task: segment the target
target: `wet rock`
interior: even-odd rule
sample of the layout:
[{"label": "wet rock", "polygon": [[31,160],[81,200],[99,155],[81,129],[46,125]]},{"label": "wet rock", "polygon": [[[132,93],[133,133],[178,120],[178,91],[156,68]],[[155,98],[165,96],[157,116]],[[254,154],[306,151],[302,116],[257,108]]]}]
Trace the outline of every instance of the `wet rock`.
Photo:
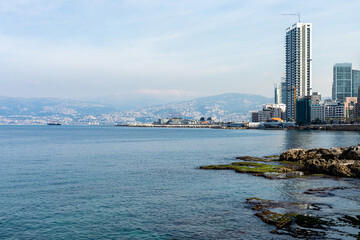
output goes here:
[{"label": "wet rock", "polygon": [[272,161],[278,161],[280,156],[278,155],[266,155],[268,156],[264,156],[264,158],[269,160]]},{"label": "wet rock", "polygon": [[283,229],[277,229],[271,232],[281,235],[289,235],[295,238],[300,239],[325,239],[326,233],[325,231],[316,231],[308,229],[287,227],[289,228]]},{"label": "wet rock", "polygon": [[245,161],[249,161],[264,162],[268,162],[269,160],[270,159],[256,157],[250,156],[239,156],[241,157],[237,157],[235,158],[241,160]]},{"label": "wet rock", "polygon": [[263,221],[269,224],[275,225],[278,228],[282,228],[291,224],[296,215],[294,214],[289,213],[285,214],[281,214],[268,210],[266,210],[264,211],[260,213],[258,213],[254,214],[262,219],[262,221]]},{"label": "wet rock", "polygon": [[323,220],[318,217],[298,214],[295,219],[295,223],[300,226],[303,227],[308,228],[312,228],[325,229],[324,225],[329,225],[329,223],[328,222]]},{"label": "wet rock", "polygon": [[286,173],[286,177],[289,178],[296,178],[304,176],[304,172],[298,171],[293,171]]},{"label": "wet rock", "polygon": [[[323,237],[326,235],[326,231],[328,226],[333,224],[329,221],[316,216],[308,215],[304,214],[300,214],[299,211],[303,211],[306,209],[315,210],[319,210],[319,207],[304,203],[283,201],[278,201],[266,200],[254,197],[255,198],[248,198],[247,202],[254,207],[252,207],[253,210],[258,211],[255,215],[261,218],[262,221],[268,224],[274,225],[276,229],[270,232],[272,233],[284,235],[289,235],[298,238],[315,239],[320,236]],[[281,213],[276,212],[272,209],[280,209]]]},{"label": "wet rock", "polygon": [[353,217],[354,216],[345,215],[344,217],[340,218],[339,219],[339,220],[344,222],[349,223],[353,226],[359,228],[360,228],[360,215],[355,216]]},{"label": "wet rock", "polygon": [[304,194],[315,195],[313,196],[322,197],[328,197],[335,196],[335,194],[331,192],[335,190],[344,190],[348,188],[342,187],[324,187],[322,188],[308,189],[308,190],[304,192]]}]

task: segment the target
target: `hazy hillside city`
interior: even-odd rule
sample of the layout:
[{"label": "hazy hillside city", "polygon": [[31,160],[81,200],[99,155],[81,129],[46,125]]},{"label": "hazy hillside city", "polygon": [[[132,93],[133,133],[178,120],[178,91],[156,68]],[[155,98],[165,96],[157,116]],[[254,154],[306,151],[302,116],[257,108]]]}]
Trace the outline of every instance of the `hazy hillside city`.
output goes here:
[{"label": "hazy hillside city", "polygon": [[55,99],[43,98],[33,99],[0,97],[0,124],[19,125],[27,124],[31,125],[46,124],[50,122],[60,122],[63,124],[83,124],[88,125],[134,123],[145,123],[152,122],[160,118],[179,117],[199,120],[202,117],[210,117],[217,121],[231,121],[238,122],[250,120],[252,110],[256,110],[264,104],[270,103],[273,99],[257,95],[232,93],[200,98],[188,101],[184,101],[176,103],[152,106],[136,109],[118,111],[112,107],[95,103],[63,99]]}]

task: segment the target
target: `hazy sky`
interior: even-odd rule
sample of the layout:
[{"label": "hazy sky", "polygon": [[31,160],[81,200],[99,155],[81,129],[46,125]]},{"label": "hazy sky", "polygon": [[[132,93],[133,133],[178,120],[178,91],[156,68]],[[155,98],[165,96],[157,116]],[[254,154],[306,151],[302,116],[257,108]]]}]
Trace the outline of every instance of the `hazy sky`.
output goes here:
[{"label": "hazy sky", "polygon": [[321,1],[245,0],[0,0],[0,95],[23,97],[71,97],[98,96],[112,94],[133,93],[198,96],[230,92],[251,93],[272,97],[274,83],[278,82],[284,71],[284,41],[286,28],[297,21],[297,17],[279,15],[283,13],[301,12],[302,22],[313,22],[313,89],[327,96],[331,95],[332,67],[335,62],[352,62],[354,67],[360,69],[360,0],[335,1],[327,0]]}]

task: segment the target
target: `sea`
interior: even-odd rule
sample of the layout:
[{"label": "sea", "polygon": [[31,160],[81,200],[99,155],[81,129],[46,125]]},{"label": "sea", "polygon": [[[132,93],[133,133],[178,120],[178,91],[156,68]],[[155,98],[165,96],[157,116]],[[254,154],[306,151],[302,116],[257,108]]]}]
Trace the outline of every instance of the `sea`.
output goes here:
[{"label": "sea", "polygon": [[[357,145],[360,141],[359,132],[333,131],[258,130],[146,128],[134,128],[107,126],[63,126],[0,126],[0,239],[296,239],[290,236],[269,233],[275,228],[261,221],[245,200],[254,197],[272,200],[311,203],[320,203],[328,207],[321,210],[321,214],[336,218],[345,215],[360,215],[359,179],[333,178],[295,179],[270,179],[231,171],[199,170],[200,165],[225,164],[236,161],[235,157],[247,155],[259,157],[278,154],[291,148],[335,147]],[[326,239],[354,239],[360,229],[346,226],[326,230]],[[303,194],[307,189],[333,186],[354,189],[346,192],[339,191],[329,198]]]}]

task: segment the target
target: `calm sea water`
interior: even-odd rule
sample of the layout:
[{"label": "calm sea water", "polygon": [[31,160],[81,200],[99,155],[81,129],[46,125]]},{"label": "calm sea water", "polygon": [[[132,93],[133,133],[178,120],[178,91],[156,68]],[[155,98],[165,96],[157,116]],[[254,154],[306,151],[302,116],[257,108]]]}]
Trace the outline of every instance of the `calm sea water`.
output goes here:
[{"label": "calm sea water", "polygon": [[261,222],[246,203],[246,198],[257,197],[268,199],[312,202],[326,201],[334,206],[326,214],[360,214],[360,201],[356,195],[342,196],[323,199],[301,194],[309,188],[327,186],[360,186],[358,180],[305,180],[301,179],[271,180],[246,174],[240,174],[230,171],[209,171],[197,169],[201,165],[228,163],[234,161],[235,156],[246,155],[259,156],[277,154],[290,148],[299,147],[305,148],[346,146],[355,145],[360,142],[360,134],[355,132],[299,131],[231,130],[197,129],[171,129],[69,126],[0,126],[0,238],[7,239],[292,239],[288,236],[281,236],[268,234],[274,228]]}]

